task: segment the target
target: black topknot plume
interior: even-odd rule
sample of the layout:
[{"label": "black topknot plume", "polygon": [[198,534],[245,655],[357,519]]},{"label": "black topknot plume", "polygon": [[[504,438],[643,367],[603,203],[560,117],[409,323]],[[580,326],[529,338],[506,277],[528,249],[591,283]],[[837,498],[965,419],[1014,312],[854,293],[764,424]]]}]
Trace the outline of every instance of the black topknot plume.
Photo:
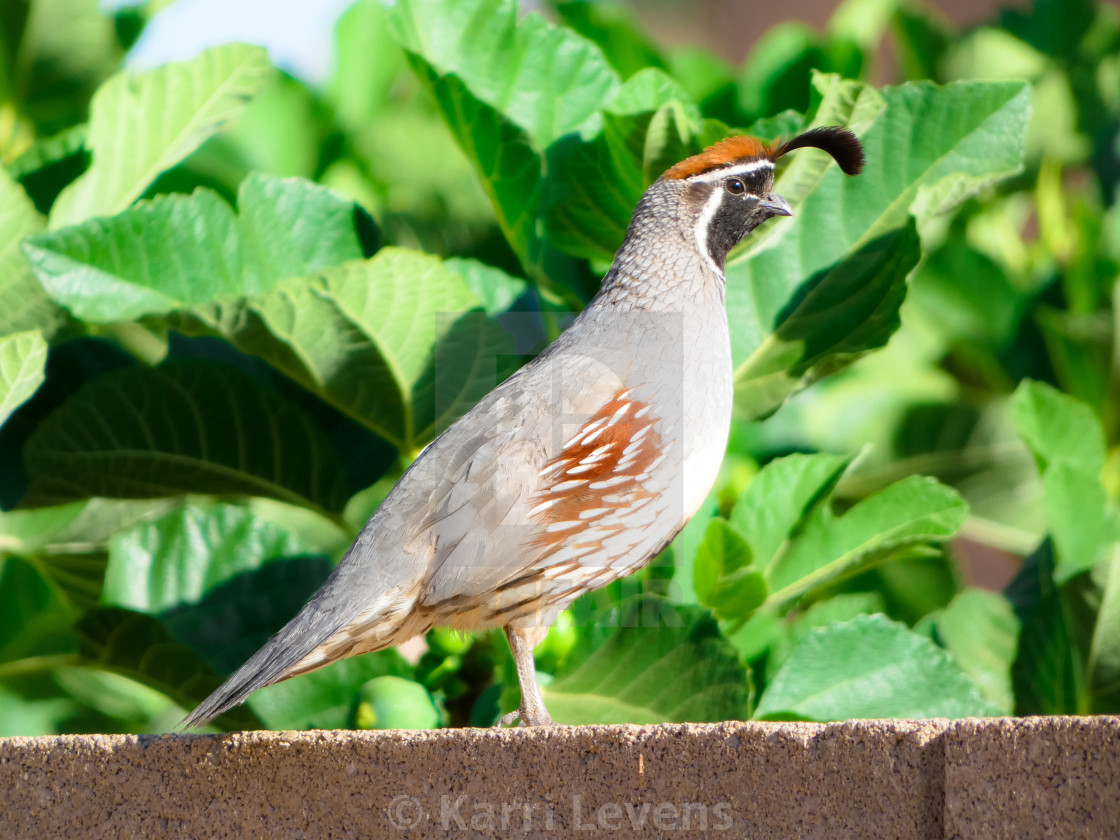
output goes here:
[{"label": "black topknot plume", "polygon": [[858,138],[848,129],[837,126],[825,126],[811,129],[783,143],[771,156],[771,160],[776,160],[787,153],[796,149],[810,147],[821,149],[833,157],[843,172],[848,175],[856,175],[862,170],[865,160],[863,148]]}]

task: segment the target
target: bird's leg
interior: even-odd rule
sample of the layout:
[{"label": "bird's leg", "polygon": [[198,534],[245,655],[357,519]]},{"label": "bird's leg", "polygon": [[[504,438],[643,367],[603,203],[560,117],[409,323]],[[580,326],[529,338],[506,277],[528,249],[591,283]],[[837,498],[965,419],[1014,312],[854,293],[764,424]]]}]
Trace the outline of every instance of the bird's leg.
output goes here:
[{"label": "bird's leg", "polygon": [[506,626],[505,631],[517,668],[522,700],[518,709],[502,717],[498,722],[497,726],[509,726],[517,723],[521,726],[537,726],[553,724],[553,722],[544,704],[543,698],[537,681],[533,653],[534,648],[547,632],[547,626],[534,628],[527,630]]}]

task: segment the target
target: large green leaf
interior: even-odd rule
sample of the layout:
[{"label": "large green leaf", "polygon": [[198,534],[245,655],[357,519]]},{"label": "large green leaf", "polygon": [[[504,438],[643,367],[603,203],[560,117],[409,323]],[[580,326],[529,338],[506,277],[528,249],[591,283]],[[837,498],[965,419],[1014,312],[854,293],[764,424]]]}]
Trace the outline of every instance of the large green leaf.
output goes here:
[{"label": "large green leaf", "polygon": [[10,414],[30,397],[44,380],[47,351],[47,346],[40,332],[33,331],[0,337],[0,427],[6,421]]},{"label": "large green leaf", "polygon": [[[728,301],[737,384],[748,412],[770,411],[797,385],[845,364],[868,349],[881,345],[894,328],[907,274],[916,262],[917,250],[907,218],[913,214],[919,226],[988,185],[1019,170],[1029,108],[1029,91],[1024,83],[962,83],[941,87],[920,83],[873,92],[845,87],[847,96],[837,103],[828,93],[837,80],[820,76],[816,82],[824,97],[813,122],[855,122],[866,150],[867,166],[859,177],[847,177],[831,164],[819,172],[806,172],[798,161],[778,180],[777,193],[793,193],[796,218],[774,222],[748,239],[743,255],[728,262]],[[784,361],[802,381],[779,380],[780,387],[758,387],[758,371],[773,375]],[[822,304],[855,295],[862,303],[849,314],[830,311]],[[791,346],[773,343],[786,338],[792,329],[797,339]],[[805,357],[804,350],[815,346],[822,352]],[[828,159],[811,151],[799,156]]]},{"label": "large green leaf", "polygon": [[[721,122],[700,120],[696,107],[689,104],[682,90],[666,85],[650,101],[631,103],[634,112],[622,112],[618,96],[603,115],[602,131],[590,141],[560,144],[550,161],[553,170],[552,203],[548,209],[548,225],[556,246],[574,255],[609,261],[622,242],[635,207],[647,187],[675,162],[726,136],[728,130]],[[657,72],[649,71],[628,81],[619,92],[620,96]]]},{"label": "large green leaf", "polygon": [[816,508],[804,522],[797,537],[772,565],[768,575],[771,589],[770,602],[781,603],[794,599],[816,588],[860,571],[894,553],[931,542],[944,541],[956,534],[967,516],[967,503],[956,491],[930,478],[910,476],[868,497],[837,517],[827,505]]},{"label": "large green leaf", "polygon": [[19,184],[0,167],[0,336],[40,328],[49,336],[61,319],[61,312],[45,293],[20,250],[19,243],[25,237],[43,229],[43,221]]},{"label": "large green leaf", "polygon": [[998,593],[972,588],[959,592],[937,620],[938,635],[954,659],[969,676],[984,697],[1004,714],[1012,714],[1014,710],[1014,699],[1011,676],[1011,668],[1018,650],[1019,622],[1010,603]]},{"label": "large green leaf", "polygon": [[795,454],[773,460],[754,477],[740,496],[732,510],[730,522],[747,541],[753,560],[761,568],[768,568],[813,508],[824,503],[851,462],[851,458],[825,454]]},{"label": "large green leaf", "polygon": [[735,374],[736,411],[751,420],[764,417],[778,409],[790,394],[850,363],[868,351],[884,346],[901,324],[899,310],[906,293],[906,279],[921,257],[921,244],[912,219],[909,223],[860,247],[840,263],[807,279],[800,295],[779,316],[780,324],[738,367]]},{"label": "large green leaf", "polygon": [[945,651],[903,625],[879,616],[864,616],[812,630],[793,651],[763,693],[754,716],[760,719],[799,719],[823,721],[857,718],[955,718],[998,714],[998,709],[982,697],[973,683]]},{"label": "large green leaf", "polygon": [[528,133],[536,149],[543,150],[559,137],[585,126],[620,85],[619,78],[596,45],[568,29],[554,28],[535,12],[521,17],[515,0],[406,0],[395,4],[391,20],[393,35],[405,49],[427,61],[441,76],[453,75],[461,79],[476,98],[502,113]]},{"label": "large green leaf", "polygon": [[221,674],[234,671],[298,611],[329,574],[332,565],[325,557],[301,556],[310,550],[290,532],[253,514],[246,508],[220,504],[207,505],[189,504],[158,519],[118,532],[112,541],[101,602],[153,615],[174,637],[190,647]]},{"label": "large green leaf", "polygon": [[1100,481],[1100,474],[1105,464],[1105,441],[1099,421],[1088,406],[1048,385],[1027,380],[1022,383],[1012,399],[1012,412],[1017,428],[1034,455],[1042,475],[1043,499],[1057,560],[1056,580],[1060,583],[1094,567],[1120,537],[1120,520]]},{"label": "large green leaf", "polygon": [[598,122],[597,111],[618,88],[619,80],[595,45],[569,31],[551,28],[534,13],[517,22],[517,5],[510,0],[470,0],[461,3],[444,0],[420,0],[395,5],[391,19],[394,36],[405,50],[412,69],[432,95],[459,147],[474,167],[493,205],[501,230],[533,281],[574,284],[575,267],[552,247],[542,220],[549,200],[545,152],[553,142],[582,125]]},{"label": "large green leaf", "polygon": [[268,292],[280,281],[363,256],[359,207],[312,182],[257,174],[245,179],[240,188],[237,214],[215,193],[202,189],[190,196],[176,195],[161,196],[106,219],[93,219],[79,225],[29,238],[23,248],[40,281],[54,298],[85,322],[111,323],[242,296],[258,296]]},{"label": "large green leaf", "polygon": [[[219,686],[221,678],[185,646],[174,640],[154,617],[118,608],[103,608],[86,613],[76,626],[80,644],[79,650],[84,665],[124,676],[162,692],[187,710]],[[214,725],[231,729],[260,729],[262,721],[246,707],[236,707],[217,718]]]},{"label": "large green leaf", "polygon": [[173,63],[141,74],[125,73],[113,77],[100,88],[92,100],[87,147],[93,156],[89,170],[61,193],[51,210],[50,225],[55,228],[70,225],[95,216],[114,215],[129,206],[160,173],[182,160],[242,109],[247,100],[260,90],[273,72],[263,48],[240,44],[232,44],[210,48],[189,61]]},{"label": "large green leaf", "polygon": [[693,608],[675,608],[662,601],[641,604],[600,627],[582,628],[580,643],[552,682],[542,689],[547,707],[557,721],[569,724],[652,723],[671,721],[714,721],[739,718],[745,715],[749,692],[748,676],[732,648],[720,634],[718,626],[706,611]]},{"label": "large green leaf", "polygon": [[345,502],[344,476],[336,454],[322,430],[303,411],[249,375],[229,366],[198,360],[170,362],[157,368],[131,368],[104,375],[78,391],[42,422],[27,443],[24,455],[31,482],[25,504],[42,505],[90,497],[145,498],[196,493],[263,495],[328,512],[340,511]]},{"label": "large green leaf", "polygon": [[196,602],[208,591],[241,573],[258,569],[266,560],[304,551],[290,533],[254,517],[245,507],[218,504],[204,508],[196,504],[188,504],[158,519],[116,533],[112,542],[102,598],[103,603],[155,615],[175,607]]},{"label": "large green leaf", "polygon": [[504,330],[478,310],[480,305],[460,275],[444,267],[438,258],[396,248],[385,248],[370,260],[352,262],[285,283],[250,304],[248,315],[239,307],[226,312],[219,307],[196,314],[247,352],[258,355],[406,452],[415,452],[494,387],[512,346]]}]

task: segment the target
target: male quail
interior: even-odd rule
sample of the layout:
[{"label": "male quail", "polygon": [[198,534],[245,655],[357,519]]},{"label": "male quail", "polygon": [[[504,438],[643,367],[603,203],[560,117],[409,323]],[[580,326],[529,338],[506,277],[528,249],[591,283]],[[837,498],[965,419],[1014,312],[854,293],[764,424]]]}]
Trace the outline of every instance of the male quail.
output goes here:
[{"label": "male quail", "polygon": [[792,215],[787,201],[772,192],[775,160],[793,149],[812,146],[828,152],[849,176],[861,171],[864,155],[858,139],[844,128],[813,128],[784,144],[765,145],[752,137],[731,137],[670,168],[644,193],[599,293],[555,342],[486,397],[421,453],[369,520],[341,562],[303,609],[183,721],[186,726],[200,725],[243,701],[256,689],[354,655],[396,645],[437,625],[468,631],[504,626],[517,666],[522,698],[520,708],[500,722],[539,725],[552,723],[536,681],[533,651],[559,611],[580,595],[637,570],[664,548],[698,509],[715,480],[726,445],[732,409],[732,363],[725,303],[724,261],[730,249],[769,217]]}]

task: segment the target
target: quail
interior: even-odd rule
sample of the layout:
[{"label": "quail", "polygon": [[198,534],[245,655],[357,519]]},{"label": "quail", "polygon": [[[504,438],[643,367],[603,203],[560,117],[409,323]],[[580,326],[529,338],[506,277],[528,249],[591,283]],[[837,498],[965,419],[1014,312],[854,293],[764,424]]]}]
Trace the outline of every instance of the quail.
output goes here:
[{"label": "quail", "polygon": [[769,217],[793,215],[788,202],[773,192],[775,161],[794,148],[814,147],[829,153],[848,176],[860,172],[865,155],[857,138],[844,127],[813,128],[786,142],[766,144],[747,136],[730,137],[671,167],[644,193],[598,294],[565,331],[535,359],[497,387],[421,452],[378,508],[326,582],[295,617],[183,720],[185,726],[201,725],[243,701],[256,689],[323,667],[339,659],[396,645],[439,625],[469,631],[503,626],[516,664],[522,697],[520,707],[498,724],[552,724],[536,679],[533,651],[560,610],[579,596],[638,570],[666,546],[699,508],[716,479],[728,438],[732,408],[732,361],[725,301],[724,261],[730,249]]}]

